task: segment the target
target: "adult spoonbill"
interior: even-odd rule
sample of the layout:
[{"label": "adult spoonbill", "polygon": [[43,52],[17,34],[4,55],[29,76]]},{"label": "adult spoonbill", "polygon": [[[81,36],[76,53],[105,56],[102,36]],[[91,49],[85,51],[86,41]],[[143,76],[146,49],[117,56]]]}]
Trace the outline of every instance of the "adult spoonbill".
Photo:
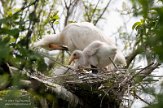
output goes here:
[{"label": "adult spoonbill", "polygon": [[[115,42],[108,36],[105,35],[102,31],[92,24],[87,22],[83,22],[81,23],[73,23],[66,26],[61,32],[57,34],[49,35],[44,36],[41,40],[38,41],[33,44],[34,47],[39,47],[39,46],[49,50],[62,50],[67,48],[65,47],[64,46],[64,45],[68,47],[69,51],[71,51],[71,52],[75,50],[82,50],[86,47],[91,43],[94,41],[98,40],[104,42],[105,42],[109,45],[115,46]],[[126,65],[126,61],[124,56],[120,50],[118,48],[115,58],[116,56],[115,60],[116,62],[122,64],[122,65]]]},{"label": "adult spoonbill", "polygon": [[71,64],[74,60],[75,62],[75,69],[78,68],[87,66],[91,66],[93,68],[95,69],[92,69],[92,73],[97,73],[98,71],[94,68],[102,68],[107,66],[111,64],[113,62],[110,59],[114,60],[114,57],[116,53],[117,49],[115,46],[108,45],[107,43],[99,41],[95,41],[91,43],[82,51],[78,50],[73,51],[72,55],[71,53],[69,64]]}]

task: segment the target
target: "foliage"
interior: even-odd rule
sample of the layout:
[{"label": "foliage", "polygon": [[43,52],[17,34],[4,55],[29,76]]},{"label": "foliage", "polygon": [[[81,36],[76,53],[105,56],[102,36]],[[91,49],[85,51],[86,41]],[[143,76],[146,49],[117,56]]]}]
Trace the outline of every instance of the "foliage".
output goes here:
[{"label": "foliage", "polygon": [[[11,5],[9,5],[16,1],[8,1],[8,2],[9,4],[6,4],[7,2],[2,1],[3,8],[4,12],[5,13],[0,15],[2,15],[0,21],[0,69],[0,73],[1,81],[0,88],[1,90],[8,89],[11,87],[15,89],[20,89],[21,85],[20,81],[23,80],[28,79],[22,75],[22,71],[25,70],[31,73],[35,71],[39,71],[44,72],[48,70],[42,56],[33,51],[29,48],[31,37],[31,36],[34,32],[35,25],[40,22],[39,21],[38,13],[36,13],[38,4],[37,0],[36,1],[32,1],[30,2],[24,1],[21,8],[19,9],[12,9],[15,7]],[[15,92],[11,93],[12,94],[17,94]],[[17,69],[13,71],[13,68]],[[10,95],[10,93],[7,93],[7,95]],[[7,96],[3,97],[7,99]],[[4,101],[0,104],[5,103]],[[10,98],[13,96],[9,96]],[[4,100],[5,102],[5,99],[1,99]],[[15,98],[14,95],[13,98]],[[23,106],[26,107],[28,106]]]},{"label": "foliage", "polygon": [[[30,74],[37,72],[47,73],[49,70],[48,66],[45,63],[43,57],[45,57],[30,49],[30,43],[42,37],[43,34],[49,34],[56,33],[59,27],[56,26],[61,26],[61,29],[69,23],[79,21],[76,19],[71,19],[71,17],[75,16],[76,9],[80,4],[80,0],[70,0],[70,2],[67,0],[63,0],[62,6],[58,3],[62,2],[62,1],[52,0],[27,0],[23,1],[17,6],[17,0],[1,0],[2,7],[0,11],[0,90],[0,97],[7,95],[9,95],[4,98],[15,97],[10,94],[17,94],[21,95],[22,91],[10,92],[11,88],[15,90],[15,89],[19,89],[22,87],[21,80],[29,79],[21,73],[24,71]],[[130,0],[133,4],[133,12],[135,16],[139,15],[144,17],[140,21],[135,23],[132,28],[137,31],[136,42],[136,47],[142,48],[140,53],[146,56],[149,64],[154,61],[163,60],[163,35],[163,9],[162,5],[156,8],[154,0]],[[99,0],[94,4],[94,3],[84,0],[82,2],[82,6],[84,6],[83,15],[83,20],[94,23],[96,25],[102,18],[111,1],[103,2]],[[31,95],[36,97],[34,99],[38,101],[45,98],[52,103],[57,101],[55,97],[49,94],[47,94],[40,88],[39,94],[32,91]],[[158,94],[158,103],[161,103],[162,95]],[[63,7],[63,12],[57,9],[58,5]],[[142,81],[138,79],[138,83]],[[161,0],[158,1],[162,3]],[[62,20],[62,15],[64,17]],[[155,102],[153,107],[155,107]],[[64,22],[64,24],[61,23]]]},{"label": "foliage", "polygon": [[[141,44],[145,44],[143,46],[146,51],[150,50],[151,51],[147,52],[149,55],[149,52],[154,54],[158,55],[160,60],[163,60],[163,54],[162,50],[163,44],[163,39],[162,34],[163,24],[162,20],[163,20],[162,14],[163,16],[163,8],[162,6],[158,7],[154,6],[155,5],[154,1],[150,0],[140,0],[137,2],[141,5],[137,5],[141,7],[138,14],[143,16],[143,18],[140,22],[136,22],[133,26],[132,28],[137,30],[137,43]],[[135,3],[134,0],[133,3]],[[159,1],[159,2],[163,3],[160,1]]]},{"label": "foliage", "polygon": [[[141,21],[135,23],[132,28],[136,30],[137,32],[137,44],[144,47],[144,51],[146,52],[146,56],[148,57],[148,63],[156,60],[162,63],[163,59],[163,35],[162,37],[163,31],[163,1],[161,0],[156,1],[154,0],[139,0],[137,1],[131,0],[133,4],[134,8],[135,15],[139,15],[143,16],[143,20],[142,18]],[[147,107],[145,108],[162,108],[163,104],[162,102],[163,96],[162,92],[160,93],[156,93],[156,91],[151,88],[147,88],[143,90],[145,91],[143,92],[150,94],[154,96],[155,97],[155,101],[150,105]],[[156,4],[158,3],[159,5]]]}]

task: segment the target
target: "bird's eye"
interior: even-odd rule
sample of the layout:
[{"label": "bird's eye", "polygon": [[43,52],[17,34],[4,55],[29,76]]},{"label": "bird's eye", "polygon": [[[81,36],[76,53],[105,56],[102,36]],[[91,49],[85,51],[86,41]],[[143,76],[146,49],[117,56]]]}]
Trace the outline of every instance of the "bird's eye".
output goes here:
[{"label": "bird's eye", "polygon": [[74,53],[73,56],[76,56],[76,53]]}]

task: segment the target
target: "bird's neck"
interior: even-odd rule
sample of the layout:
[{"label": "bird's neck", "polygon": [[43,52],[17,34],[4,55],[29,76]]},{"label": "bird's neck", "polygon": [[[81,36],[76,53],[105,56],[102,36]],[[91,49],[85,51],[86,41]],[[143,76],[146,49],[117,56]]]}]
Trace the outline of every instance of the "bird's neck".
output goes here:
[{"label": "bird's neck", "polygon": [[83,52],[81,56],[81,62],[84,63],[82,64],[86,66],[88,64],[87,60],[88,62],[87,58],[84,54]]},{"label": "bird's neck", "polygon": [[85,66],[86,64],[86,60],[84,54],[83,56],[83,52],[80,56],[80,58],[78,62],[80,66]]},{"label": "bird's neck", "polygon": [[56,33],[53,39],[53,43],[58,44],[62,44],[62,42],[60,40],[60,34],[58,33],[57,35]]}]

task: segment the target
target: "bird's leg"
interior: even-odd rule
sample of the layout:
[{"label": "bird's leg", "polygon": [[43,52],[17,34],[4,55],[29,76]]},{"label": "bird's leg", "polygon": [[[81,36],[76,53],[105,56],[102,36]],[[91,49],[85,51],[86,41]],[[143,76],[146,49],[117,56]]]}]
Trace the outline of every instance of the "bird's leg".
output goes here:
[{"label": "bird's leg", "polygon": [[98,72],[97,67],[92,65],[91,64],[91,69],[93,74],[97,74]]}]

